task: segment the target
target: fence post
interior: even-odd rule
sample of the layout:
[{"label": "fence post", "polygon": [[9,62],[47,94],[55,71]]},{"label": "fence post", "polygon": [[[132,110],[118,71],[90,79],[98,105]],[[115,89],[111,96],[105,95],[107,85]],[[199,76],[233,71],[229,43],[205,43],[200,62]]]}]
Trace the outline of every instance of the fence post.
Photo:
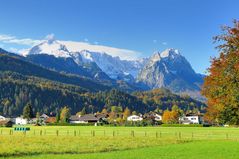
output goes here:
[{"label": "fence post", "polygon": [[160,130],[160,139],[162,136],[162,134]]},{"label": "fence post", "polygon": [[40,130],[40,136],[42,136],[42,130]]},{"label": "fence post", "polygon": [[158,132],[156,130],[156,138],[158,138]]},{"label": "fence post", "polygon": [[95,131],[93,129],[92,134],[93,138],[95,135]]},{"label": "fence post", "polygon": [[113,131],[113,138],[115,135],[115,131]]},{"label": "fence post", "polygon": [[74,130],[74,136],[76,136],[76,130]]},{"label": "fence post", "polygon": [[179,132],[179,138],[181,141],[181,132]]},{"label": "fence post", "polygon": [[58,130],[56,130],[56,134],[58,137],[59,133]]}]

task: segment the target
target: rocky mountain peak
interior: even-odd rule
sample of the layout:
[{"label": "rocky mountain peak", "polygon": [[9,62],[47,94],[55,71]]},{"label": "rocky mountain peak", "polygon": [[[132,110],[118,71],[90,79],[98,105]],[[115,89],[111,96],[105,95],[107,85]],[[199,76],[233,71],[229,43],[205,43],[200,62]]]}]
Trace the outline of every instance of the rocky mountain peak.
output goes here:
[{"label": "rocky mountain peak", "polygon": [[143,83],[152,89],[158,88],[165,87],[171,90],[176,93],[179,93],[187,91],[199,91],[200,89],[200,85],[202,82],[202,77],[197,74],[192,68],[190,64],[186,59],[185,57],[181,55],[179,51],[175,49],[167,49],[162,52],[161,53],[157,52],[153,54],[149,60],[140,71],[137,77],[137,81]]}]

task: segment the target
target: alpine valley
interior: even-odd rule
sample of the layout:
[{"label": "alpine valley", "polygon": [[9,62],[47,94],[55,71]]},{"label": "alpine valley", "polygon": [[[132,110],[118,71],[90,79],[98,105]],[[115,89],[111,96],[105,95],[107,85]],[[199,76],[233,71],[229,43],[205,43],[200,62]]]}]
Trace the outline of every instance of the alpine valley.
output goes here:
[{"label": "alpine valley", "polygon": [[[196,73],[192,68],[189,62],[175,49],[167,49],[162,52],[155,52],[151,57],[134,60],[124,60],[116,56],[113,56],[107,53],[81,49],[81,47],[74,46],[69,42],[61,41],[53,39],[49,39],[29,49],[21,55],[13,53],[0,49],[0,82],[1,88],[0,95],[1,103],[0,108],[4,115],[17,115],[21,114],[22,109],[25,104],[30,101],[34,105],[33,110],[36,112],[55,112],[65,105],[69,105],[74,113],[84,108],[89,112],[93,112],[100,111],[104,108],[109,108],[113,105],[117,105],[125,108],[127,107],[138,112],[145,112],[160,109],[167,109],[176,104],[183,109],[189,109],[185,106],[191,105],[190,109],[204,110],[205,104],[199,101],[204,99],[200,94],[200,87],[203,82],[203,75]],[[155,99],[150,102],[144,99],[142,95],[150,99]],[[157,100],[161,100],[159,105]]]}]

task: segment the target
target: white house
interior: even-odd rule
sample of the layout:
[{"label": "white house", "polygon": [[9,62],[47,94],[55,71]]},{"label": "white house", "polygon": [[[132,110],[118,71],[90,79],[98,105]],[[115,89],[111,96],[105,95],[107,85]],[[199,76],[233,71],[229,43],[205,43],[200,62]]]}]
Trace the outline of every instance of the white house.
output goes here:
[{"label": "white house", "polygon": [[158,121],[162,121],[162,116],[158,114],[154,114],[155,120]]},{"label": "white house", "polygon": [[43,114],[40,116],[40,120],[41,119],[44,121],[49,118],[49,116],[45,114]]},{"label": "white house", "polygon": [[5,117],[0,115],[0,121],[6,120],[6,118]]},{"label": "white house", "polygon": [[28,124],[28,120],[21,117],[17,117],[15,121],[15,124],[18,125],[24,125]]},{"label": "white house", "polygon": [[136,115],[132,115],[128,117],[127,116],[127,121],[142,121],[144,119],[141,117]]},{"label": "white house", "polygon": [[179,122],[183,124],[201,124],[203,120],[202,116],[198,115],[197,115],[190,114],[186,115],[182,117],[179,118]]}]

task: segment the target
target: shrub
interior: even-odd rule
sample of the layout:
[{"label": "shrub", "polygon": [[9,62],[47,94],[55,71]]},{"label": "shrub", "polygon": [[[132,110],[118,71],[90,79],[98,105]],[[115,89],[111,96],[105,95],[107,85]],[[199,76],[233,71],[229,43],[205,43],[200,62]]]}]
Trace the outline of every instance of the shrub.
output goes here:
[{"label": "shrub", "polygon": [[165,127],[203,127],[203,124],[163,124],[160,126]]}]

